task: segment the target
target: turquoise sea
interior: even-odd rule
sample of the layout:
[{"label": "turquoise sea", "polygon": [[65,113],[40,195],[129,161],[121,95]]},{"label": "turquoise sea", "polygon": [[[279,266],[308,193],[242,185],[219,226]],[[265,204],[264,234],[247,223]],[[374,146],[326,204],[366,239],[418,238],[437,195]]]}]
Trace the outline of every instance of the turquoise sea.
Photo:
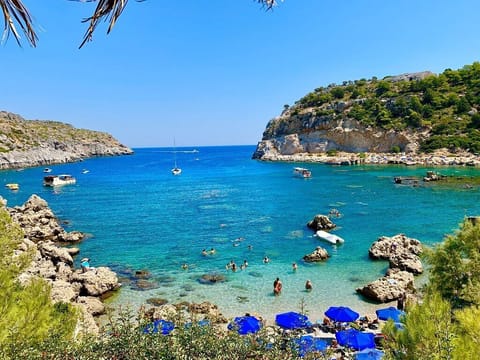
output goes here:
[{"label": "turquoise sea", "polygon": [[[479,190],[477,184],[471,188],[454,188],[435,185],[415,187],[394,184],[393,176],[424,175],[429,168],[394,166],[355,166],[343,167],[318,164],[303,164],[312,170],[313,176],[310,180],[292,177],[292,168],[301,164],[259,162],[251,159],[255,146],[214,147],[177,148],[177,163],[184,170],[180,176],[172,176],[173,150],[168,148],[140,148],[131,156],[96,158],[77,163],[51,166],[54,174],[69,173],[77,178],[77,184],[54,189],[42,187],[43,168],[1,171],[0,178],[4,184],[15,182],[20,184],[20,190],[14,193],[1,185],[0,194],[8,200],[8,206],[22,205],[33,192],[44,198],[69,231],[78,230],[91,235],[79,245],[82,257],[90,257],[92,266],[109,266],[118,271],[147,269],[152,275],[151,282],[158,285],[153,289],[144,291],[135,290],[126,282],[112,304],[126,304],[136,307],[153,297],[163,298],[172,303],[183,301],[199,302],[207,300],[216,303],[227,318],[248,312],[258,313],[270,320],[278,312],[299,310],[302,298],[311,317],[319,317],[331,305],[348,305],[362,313],[371,311],[375,306],[356,295],[355,288],[383,275],[389,263],[381,261],[375,262],[368,259],[368,248],[379,236],[403,233],[428,245],[441,241],[445,234],[452,233],[465,216],[480,214]],[[333,220],[338,226],[334,233],[346,239],[343,246],[334,246],[316,239],[305,224],[316,214],[327,214],[332,207],[338,209],[344,216]],[[332,256],[322,264],[305,264],[301,258],[319,245],[325,247]],[[480,176],[480,168],[442,168],[437,170],[445,174]],[[226,282],[206,286],[197,279],[208,272],[225,276]],[[246,270],[234,272],[226,270],[225,265],[232,260],[239,266],[246,259],[249,265]],[[283,281],[283,292],[279,297],[272,296],[272,283],[277,276]],[[314,288],[310,294],[303,290],[306,279],[311,279]],[[202,256],[201,250],[216,248],[216,255]],[[292,272],[292,262],[298,262],[298,271]],[[265,265],[262,260],[267,255],[271,262]],[[188,270],[181,269],[184,262],[190,266]]]}]

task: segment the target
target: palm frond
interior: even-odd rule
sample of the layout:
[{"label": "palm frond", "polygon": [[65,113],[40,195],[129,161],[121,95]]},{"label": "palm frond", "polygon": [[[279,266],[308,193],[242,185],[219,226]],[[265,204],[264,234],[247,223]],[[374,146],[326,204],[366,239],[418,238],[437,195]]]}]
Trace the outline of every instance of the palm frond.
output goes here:
[{"label": "palm frond", "polygon": [[267,8],[267,10],[269,10],[273,8],[273,7],[277,5],[277,1],[275,0],[257,0],[257,2],[261,4]]},{"label": "palm frond", "polygon": [[21,46],[20,35],[16,27],[16,23],[23,32],[31,46],[35,47],[38,38],[33,27],[33,21],[27,8],[23,4],[21,0],[0,0],[0,7],[4,16],[4,29],[2,37],[2,43],[7,39],[12,32],[19,46]]}]

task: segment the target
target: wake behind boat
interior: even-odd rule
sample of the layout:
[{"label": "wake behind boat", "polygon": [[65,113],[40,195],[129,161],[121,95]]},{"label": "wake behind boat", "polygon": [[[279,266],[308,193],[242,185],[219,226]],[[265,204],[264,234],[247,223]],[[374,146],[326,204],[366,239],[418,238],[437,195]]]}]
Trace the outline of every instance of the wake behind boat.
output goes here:
[{"label": "wake behind boat", "polygon": [[322,230],[318,230],[315,234],[315,236],[320,238],[321,239],[329,242],[332,244],[342,244],[344,243],[344,239],[338,236],[327,232]]},{"label": "wake behind boat", "polygon": [[44,177],[43,182],[44,186],[57,186],[71,184],[75,184],[76,180],[73,176],[64,174],[65,175],[49,175]]},{"label": "wake behind boat", "polygon": [[311,176],[312,175],[310,170],[305,168],[299,167],[295,167],[293,170],[293,172],[294,176],[304,178],[310,178]]}]

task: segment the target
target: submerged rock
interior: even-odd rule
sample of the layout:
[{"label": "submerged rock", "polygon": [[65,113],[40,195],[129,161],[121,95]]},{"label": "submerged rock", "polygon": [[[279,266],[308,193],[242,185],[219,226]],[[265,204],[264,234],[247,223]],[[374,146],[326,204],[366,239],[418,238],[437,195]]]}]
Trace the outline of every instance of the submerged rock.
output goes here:
[{"label": "submerged rock", "polygon": [[224,275],[218,274],[204,274],[197,280],[202,284],[213,284],[221,282],[224,282],[226,279]]}]

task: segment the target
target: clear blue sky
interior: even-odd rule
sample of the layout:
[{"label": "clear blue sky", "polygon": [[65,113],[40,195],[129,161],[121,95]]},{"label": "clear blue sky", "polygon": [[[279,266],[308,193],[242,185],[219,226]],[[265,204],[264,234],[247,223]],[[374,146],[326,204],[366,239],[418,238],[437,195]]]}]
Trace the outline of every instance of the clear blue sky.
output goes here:
[{"label": "clear blue sky", "polygon": [[87,27],[80,21],[92,13],[95,5],[64,0],[23,0],[34,16],[40,39],[38,48],[30,48],[26,41],[20,49],[13,38],[0,47],[2,90],[0,109],[17,113],[28,119],[57,120],[79,127],[109,132],[126,145],[133,147],[156,146],[171,146],[175,137],[177,146],[256,144],[260,139],[268,121],[281,113],[284,104],[290,105],[315,88],[344,81],[428,70],[438,73],[448,68],[457,69],[480,60],[480,28],[478,24],[480,0],[396,0],[286,0],[271,12],[266,12],[253,0],[149,0],[139,3],[131,0],[110,35],[106,36],[106,24],[101,24],[94,35],[94,40],[79,50],[78,46]]}]

